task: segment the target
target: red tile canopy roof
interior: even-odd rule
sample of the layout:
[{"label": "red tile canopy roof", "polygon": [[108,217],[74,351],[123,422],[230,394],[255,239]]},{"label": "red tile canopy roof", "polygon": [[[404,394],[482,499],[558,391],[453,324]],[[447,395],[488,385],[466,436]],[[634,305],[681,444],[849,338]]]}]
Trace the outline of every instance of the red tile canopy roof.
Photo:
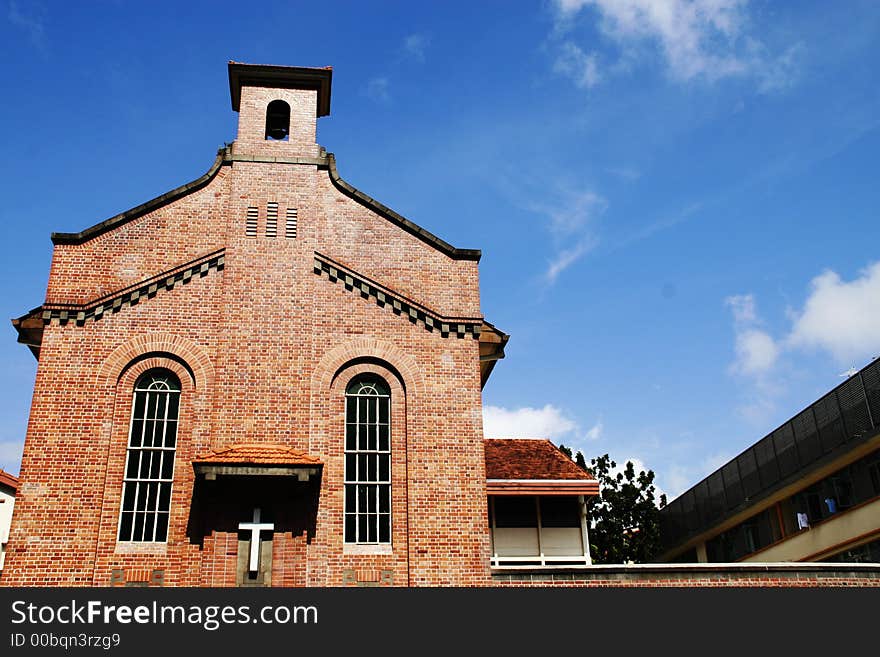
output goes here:
[{"label": "red tile canopy roof", "polygon": [[6,486],[10,488],[14,491],[17,491],[20,482],[16,477],[0,469],[0,485]]},{"label": "red tile canopy roof", "polygon": [[306,465],[311,466],[322,465],[320,460],[288,446],[265,444],[236,444],[204,454],[193,460],[193,464],[219,464],[242,465],[246,464],[259,465],[280,465],[285,466]]},{"label": "red tile canopy roof", "polygon": [[488,495],[595,495],[599,492],[597,479],[577,465],[547,439],[484,439]]}]

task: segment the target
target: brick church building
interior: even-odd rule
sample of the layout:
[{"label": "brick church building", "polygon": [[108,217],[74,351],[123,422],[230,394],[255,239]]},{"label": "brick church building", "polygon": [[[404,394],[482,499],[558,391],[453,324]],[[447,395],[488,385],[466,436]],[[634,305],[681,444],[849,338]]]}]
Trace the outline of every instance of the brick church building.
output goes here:
[{"label": "brick church building", "polygon": [[483,440],[481,392],[508,339],[481,314],[478,277],[479,251],[456,248],[341,180],[333,156],[316,143],[317,120],[330,112],[332,69],[232,64],[228,66],[232,108],[239,115],[237,136],[201,178],[80,232],[56,234],[45,303],[12,322],[39,362],[2,585],[327,586],[360,585],[490,585],[493,569],[519,564],[546,567],[590,564],[583,497],[597,493],[597,483],[545,440]]}]

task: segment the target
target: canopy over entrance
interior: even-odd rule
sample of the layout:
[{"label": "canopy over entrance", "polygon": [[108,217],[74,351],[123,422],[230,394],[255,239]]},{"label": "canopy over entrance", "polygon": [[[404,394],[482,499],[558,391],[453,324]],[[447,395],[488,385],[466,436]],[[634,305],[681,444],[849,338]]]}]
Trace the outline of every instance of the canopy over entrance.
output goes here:
[{"label": "canopy over entrance", "polygon": [[236,444],[199,456],[192,462],[195,473],[203,476],[205,480],[215,480],[218,475],[229,476],[294,476],[300,481],[308,481],[311,477],[319,474],[323,464],[319,459],[285,445],[261,444]]}]

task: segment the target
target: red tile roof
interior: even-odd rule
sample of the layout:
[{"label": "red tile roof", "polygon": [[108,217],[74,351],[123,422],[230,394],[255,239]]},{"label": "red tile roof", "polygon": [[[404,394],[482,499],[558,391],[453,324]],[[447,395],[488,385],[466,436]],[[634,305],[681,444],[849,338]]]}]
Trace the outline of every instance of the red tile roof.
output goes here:
[{"label": "red tile roof", "polygon": [[593,495],[598,494],[598,483],[592,475],[577,465],[548,440],[544,439],[484,439],[487,483],[488,493],[493,494],[578,494]]},{"label": "red tile roof", "polygon": [[214,464],[233,464],[278,465],[321,465],[320,460],[288,446],[267,444],[235,444],[230,446],[201,455],[194,459],[193,463]]},{"label": "red tile roof", "polygon": [[17,491],[20,482],[18,478],[0,469],[0,485],[4,485],[13,489],[13,491]]}]

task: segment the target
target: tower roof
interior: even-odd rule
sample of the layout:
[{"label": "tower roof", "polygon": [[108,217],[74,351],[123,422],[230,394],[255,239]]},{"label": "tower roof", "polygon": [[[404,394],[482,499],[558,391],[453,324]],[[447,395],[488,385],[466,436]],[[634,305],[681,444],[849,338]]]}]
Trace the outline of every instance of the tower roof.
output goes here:
[{"label": "tower roof", "polygon": [[249,64],[231,61],[228,64],[228,70],[232,109],[238,113],[240,105],[241,86],[250,86],[295,89],[314,89],[318,91],[317,117],[329,115],[332,77],[332,67],[324,67],[320,68]]}]

